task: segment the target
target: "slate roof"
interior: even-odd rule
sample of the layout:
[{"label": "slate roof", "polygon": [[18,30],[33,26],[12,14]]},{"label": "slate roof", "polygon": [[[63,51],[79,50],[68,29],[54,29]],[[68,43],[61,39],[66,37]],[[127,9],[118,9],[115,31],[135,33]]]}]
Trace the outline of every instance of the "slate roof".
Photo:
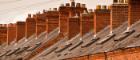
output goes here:
[{"label": "slate roof", "polygon": [[[56,51],[65,47],[67,45],[65,45],[67,41],[63,41],[63,42],[61,41],[57,43],[49,49],[47,50],[46,51],[46,52],[42,52],[42,55],[41,54],[37,57],[32,59],[33,60],[40,60],[47,59],[56,60],[68,58],[77,57],[87,55],[94,54],[98,53],[107,52],[119,49],[127,48],[140,46],[139,41],[140,32],[139,34],[140,29],[139,31],[140,25],[139,26],[140,22],[140,21],[137,22],[131,26],[129,30],[127,30],[128,26],[127,25],[127,21],[125,22],[119,27],[113,30],[113,34],[110,34],[109,27],[110,26],[108,26],[101,31],[97,33],[97,37],[95,39],[93,32],[91,31],[82,37],[79,35],[76,36],[70,41],[72,44],[62,51],[56,52]],[[49,50],[51,50],[51,51],[50,53],[44,56],[42,56],[44,54],[49,51]],[[56,49],[52,51],[52,50],[51,49],[51,48],[54,49],[54,48]],[[59,45],[60,44],[62,45]]]}]

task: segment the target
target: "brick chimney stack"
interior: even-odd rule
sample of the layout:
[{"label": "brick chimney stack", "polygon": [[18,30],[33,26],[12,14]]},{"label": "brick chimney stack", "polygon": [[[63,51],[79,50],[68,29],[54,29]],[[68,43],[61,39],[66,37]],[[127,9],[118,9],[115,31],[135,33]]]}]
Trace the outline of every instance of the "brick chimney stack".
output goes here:
[{"label": "brick chimney stack", "polygon": [[10,23],[9,25],[8,23],[8,28],[7,35],[8,33],[7,38],[8,42],[7,43],[9,44],[16,39],[16,24],[12,23]]},{"label": "brick chimney stack", "polygon": [[74,0],[70,0],[71,4],[71,7],[75,7],[75,1]]},{"label": "brick chimney stack", "polygon": [[[72,12],[71,11],[70,12],[71,8],[70,6],[60,6],[59,9],[60,12],[59,19],[60,33],[65,36],[66,34],[67,36],[68,29],[67,31],[68,24],[68,20],[71,15]],[[67,3],[67,5],[68,5],[68,4]]]},{"label": "brick chimney stack", "polygon": [[24,37],[25,37],[25,22],[19,21],[16,23],[16,40],[17,42]]},{"label": "brick chimney stack", "polygon": [[94,13],[91,8],[89,11],[89,13],[85,11],[84,10],[84,14],[83,12],[81,16],[80,19],[81,17],[80,22],[80,34],[83,36],[84,35],[93,29],[93,24],[94,26],[93,21],[94,17]]},{"label": "brick chimney stack", "polygon": [[119,3],[117,0],[118,3],[116,4],[117,3],[113,3],[111,6],[111,22],[110,20],[111,26],[111,30],[112,30],[118,27],[123,23],[128,20],[128,4],[124,3]]},{"label": "brick chimney stack", "polygon": [[36,24],[36,36],[39,37],[37,36],[41,34],[41,33],[46,31],[46,17],[45,13],[43,14],[42,14],[40,12],[36,14],[34,18],[35,18]]},{"label": "brick chimney stack", "polygon": [[71,17],[69,18],[68,29],[68,39],[72,39],[71,38],[76,36],[79,32],[80,34],[80,19],[78,15],[77,15],[73,17]]},{"label": "brick chimney stack", "polygon": [[78,14],[79,17],[84,11],[88,12],[85,4],[83,4],[77,3],[75,9],[76,9],[76,13]]},{"label": "brick chimney stack", "polygon": [[59,13],[56,7],[55,9],[54,7],[53,11],[48,11],[47,14],[46,24],[47,22],[46,27],[47,33],[49,33],[58,27],[59,27]]},{"label": "brick chimney stack", "polygon": [[[75,8],[75,2],[73,3],[73,0],[71,4],[72,6],[69,6],[69,4],[67,3],[66,6],[63,6],[63,5],[59,7],[59,11],[60,11],[60,19],[59,19],[60,21],[59,22],[61,23],[59,25],[60,25],[60,33],[62,33],[62,35],[66,36],[68,34],[68,29],[67,28],[68,28],[68,23],[69,21],[68,21],[69,20],[69,17],[72,17],[75,16],[76,13],[79,17],[81,13],[83,13],[84,10],[88,11],[86,10],[87,8],[85,7],[85,4],[80,4],[80,3],[77,3]],[[73,3],[73,4],[72,3]]]},{"label": "brick chimney stack", "polygon": [[110,24],[110,10],[105,7],[107,6],[104,6],[98,5],[95,10],[94,13],[94,33],[96,36],[96,33],[100,31]]},{"label": "brick chimney stack", "polygon": [[32,14],[28,14],[28,17],[26,19],[26,28],[25,26],[26,30],[26,33],[25,31],[26,38],[28,38],[32,35],[35,34],[36,28],[36,23],[35,19],[30,15]]},{"label": "brick chimney stack", "polygon": [[6,43],[7,45],[7,24],[0,24],[0,45],[3,44],[5,44]]},{"label": "brick chimney stack", "polygon": [[129,5],[128,3],[129,7],[129,11],[128,16],[129,14],[128,18],[129,26],[130,26],[137,21],[140,20],[140,1],[138,0],[129,0]]}]

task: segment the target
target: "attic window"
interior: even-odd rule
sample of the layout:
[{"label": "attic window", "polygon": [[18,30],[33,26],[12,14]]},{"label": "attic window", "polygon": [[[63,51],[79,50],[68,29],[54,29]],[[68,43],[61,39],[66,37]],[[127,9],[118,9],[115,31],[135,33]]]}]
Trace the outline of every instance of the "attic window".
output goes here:
[{"label": "attic window", "polygon": [[82,45],[81,48],[87,47],[91,45],[95,42],[101,38],[96,37],[91,40],[92,41],[86,42],[86,44]]},{"label": "attic window", "polygon": [[63,51],[68,48],[73,44],[71,43],[68,44],[63,47],[56,50],[55,53],[58,53]]},{"label": "attic window", "polygon": [[114,41],[120,41],[124,39],[129,36],[135,32],[135,30],[128,30],[130,31],[125,31],[125,32],[116,37]]},{"label": "attic window", "polygon": [[98,41],[97,44],[103,44],[115,36],[116,35],[112,33],[106,36],[101,40]]},{"label": "attic window", "polygon": [[83,42],[81,39],[80,42],[77,43],[68,50],[70,51],[76,48],[82,44]]},{"label": "attic window", "polygon": [[35,46],[28,49],[26,50],[29,51],[30,51],[34,50],[39,47],[42,43],[40,42],[38,43],[36,43]]},{"label": "attic window", "polygon": [[138,33],[134,35],[134,38],[139,38],[140,37],[140,33]]}]

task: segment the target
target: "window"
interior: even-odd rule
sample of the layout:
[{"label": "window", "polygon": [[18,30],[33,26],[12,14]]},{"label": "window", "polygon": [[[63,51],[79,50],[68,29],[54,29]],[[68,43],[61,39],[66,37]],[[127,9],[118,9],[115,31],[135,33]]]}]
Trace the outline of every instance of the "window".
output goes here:
[{"label": "window", "polygon": [[136,31],[134,30],[128,30],[130,31],[125,31],[125,32],[117,36],[114,41],[120,41],[124,39]]}]

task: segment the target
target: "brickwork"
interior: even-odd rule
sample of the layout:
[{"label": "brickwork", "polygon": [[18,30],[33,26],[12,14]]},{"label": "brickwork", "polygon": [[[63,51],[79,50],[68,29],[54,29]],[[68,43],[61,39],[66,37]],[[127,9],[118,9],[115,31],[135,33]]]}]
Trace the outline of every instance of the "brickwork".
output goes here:
[{"label": "brickwork", "polygon": [[129,7],[129,25],[131,25],[135,22],[139,20],[140,20],[140,1],[138,0],[129,0],[129,5],[128,3]]},{"label": "brickwork", "polygon": [[93,29],[93,27],[94,23],[93,25],[94,13],[92,12],[90,12],[85,14],[83,13],[80,20],[80,34],[83,36],[84,35]]},{"label": "brickwork", "polygon": [[0,44],[7,43],[7,25],[5,24],[0,24]]},{"label": "brickwork", "polygon": [[111,24],[111,28],[114,29],[118,27],[123,23],[126,21],[128,21],[128,4],[113,4],[111,7],[111,22],[110,20]]},{"label": "brickwork", "polygon": [[16,24],[11,24],[13,23],[9,24],[8,25],[8,32],[7,30],[8,37],[7,35],[8,40],[8,44],[9,44],[13,41],[15,40],[16,36]]},{"label": "brickwork", "polygon": [[110,10],[105,7],[105,9],[96,9],[94,15],[94,30],[95,34],[100,31],[104,28],[110,24]]},{"label": "brickwork", "polygon": [[78,16],[74,16],[74,17],[69,18],[68,29],[68,38],[70,39],[75,36],[79,33],[80,33],[80,18]]},{"label": "brickwork", "polygon": [[60,17],[59,21],[60,19],[59,23],[60,29],[60,33],[64,34],[62,35],[67,35],[67,30],[68,22],[68,18],[70,15],[70,9],[69,11],[70,7],[62,6],[60,7],[59,8],[60,13]]},{"label": "brickwork", "polygon": [[37,13],[35,17],[34,16],[36,23],[36,36],[40,35],[41,33],[46,31],[46,14],[44,13],[45,14]]},{"label": "brickwork", "polygon": [[122,49],[121,49],[108,52],[104,53],[100,53],[91,55],[86,56],[88,55],[80,57],[76,57],[65,59],[68,60],[79,60],[77,59],[84,60],[139,60],[140,58],[140,54],[139,56],[140,52],[140,47],[138,47],[134,48]]},{"label": "brickwork", "polygon": [[[127,4],[128,2],[128,0],[113,0],[113,3],[110,9],[105,6],[98,5],[94,11],[95,12],[89,11],[91,12],[88,12],[86,7],[85,4],[76,3],[73,1],[71,1],[71,4],[67,3],[66,4],[65,6],[63,5],[60,6],[58,11],[55,7],[53,10],[51,10],[47,11],[43,10],[43,13],[38,13],[33,16],[32,17],[30,13],[26,19],[26,22],[19,21],[15,24],[7,24],[9,25],[4,24],[0,24],[0,44],[8,43],[9,44],[14,40],[18,41],[24,37],[29,38],[31,35],[36,34],[36,36],[40,35],[41,33],[46,31],[48,34],[58,27],[60,28],[60,34],[56,36],[51,35],[53,36],[51,37],[55,37],[49,40],[44,39],[45,41],[38,47],[32,51],[30,51],[27,52],[27,57],[25,57],[25,60],[29,60],[33,57],[38,56],[38,54],[39,54],[49,47],[50,47],[56,43],[61,40],[65,37],[67,37],[69,38],[65,40],[69,40],[75,36],[80,33],[82,37],[84,35],[93,29],[95,35],[98,31],[99,32],[107,26],[110,25],[111,29],[112,30],[116,28],[126,21],[128,21],[128,26],[130,26],[134,23],[140,19],[140,5],[139,7],[140,1],[138,0],[129,0],[129,4]],[[63,60],[140,60],[140,47],[126,48],[117,49],[112,51],[105,50],[103,49],[107,47],[101,46],[96,46],[99,44],[95,45],[98,50],[98,48],[103,48],[101,51],[103,50],[105,52],[102,52],[94,54],[93,55],[91,51],[91,55],[82,56],[65,59]],[[10,52],[11,52],[11,50],[14,55],[14,56],[11,54],[13,56],[11,57],[9,54],[8,58],[13,58],[18,53],[22,49],[15,51],[11,48],[10,47]],[[74,50],[68,51],[68,50],[59,54],[62,56],[63,56],[63,53],[67,53],[68,52],[68,55],[67,56],[64,54],[67,58],[70,52],[71,55],[71,51],[72,55]],[[117,42],[120,44],[123,42],[128,45],[131,44],[123,41]],[[122,37],[120,35],[120,38],[127,37],[130,38],[126,35],[122,35]],[[110,40],[108,35],[107,37],[108,38],[104,40]],[[82,50],[78,53],[82,54]],[[139,33],[135,36],[139,36],[140,35]],[[86,41],[85,41],[80,44],[85,43],[86,43]],[[23,55],[24,55],[24,52],[26,51],[22,51]],[[5,60],[6,56],[3,55]],[[129,35],[129,32],[125,32],[126,34],[128,33]],[[56,54],[54,52],[54,50],[52,54]],[[50,57],[54,57],[56,56],[51,56],[50,54]],[[75,48],[80,46],[77,45]],[[131,42],[132,44],[136,42]],[[114,46],[119,46],[118,44]],[[6,55],[8,54],[6,50]],[[94,43],[93,41],[90,43]],[[98,36],[101,38],[103,37]],[[133,36],[136,38],[138,37]],[[135,26],[134,29],[136,29]],[[16,52],[16,54],[13,53]],[[75,41],[74,44],[76,43]],[[89,45],[91,44],[86,44]],[[29,52],[29,56],[28,53],[28,52]]]},{"label": "brickwork", "polygon": [[54,10],[55,11],[48,11],[47,13],[46,26],[47,33],[49,33],[58,27],[59,27],[59,13],[55,7]]},{"label": "brickwork", "polygon": [[31,17],[30,13],[26,19],[26,31],[25,35],[26,33],[26,38],[28,38],[32,35],[35,34],[36,30],[36,22],[34,18],[35,17]]},{"label": "brickwork", "polygon": [[24,37],[25,37],[25,22],[19,21],[16,23],[16,41],[18,41]]},{"label": "brickwork", "polygon": [[91,55],[89,58],[89,60],[105,60],[105,54],[103,53],[98,53],[100,54]]},{"label": "brickwork", "polygon": [[[70,7],[70,6],[67,2],[66,6],[60,6],[59,10],[60,12],[60,22],[59,20],[60,24],[59,23],[60,27],[60,31],[63,35],[67,36],[68,34],[68,30],[69,26],[68,28],[68,24],[69,20],[68,22],[69,19],[67,18],[75,16],[77,14],[79,17],[81,12],[82,13],[85,11],[83,10],[87,11],[85,6],[83,3],[82,5],[79,3],[77,3],[76,8],[74,2],[72,2],[71,5],[74,5]],[[80,5],[81,5],[81,6],[80,7]]]}]

